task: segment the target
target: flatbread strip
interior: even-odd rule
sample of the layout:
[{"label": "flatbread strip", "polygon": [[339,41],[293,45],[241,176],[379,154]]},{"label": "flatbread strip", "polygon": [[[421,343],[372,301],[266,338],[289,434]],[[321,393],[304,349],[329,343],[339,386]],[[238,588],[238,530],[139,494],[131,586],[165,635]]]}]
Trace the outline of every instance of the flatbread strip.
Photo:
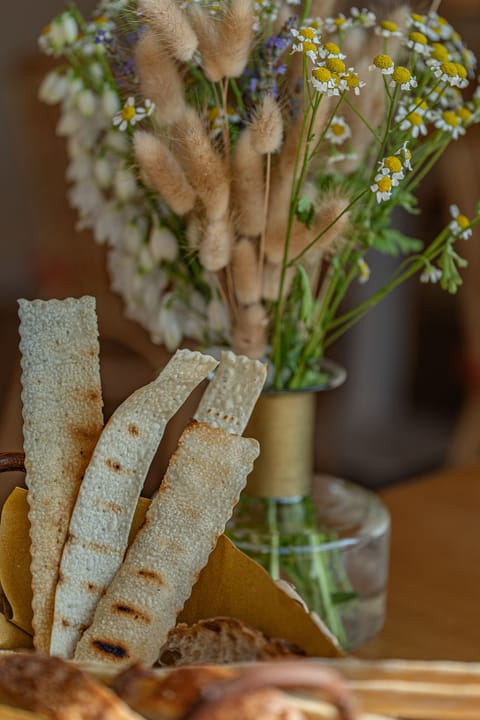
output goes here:
[{"label": "flatbread strip", "polygon": [[75,660],[101,661],[122,666],[138,661],[153,664],[196,580],[232,512],[260,449],[257,441],[230,434],[195,421],[186,428],[172,457],[158,494],[152,502],[143,525],[128,552],[125,560],[97,607],[93,622],[78,644],[75,654]]},{"label": "flatbread strip", "polygon": [[243,434],[253,409],[265,382],[267,371],[266,364],[248,358],[244,356],[239,356],[229,351],[222,351],[221,360],[213,379],[205,391],[194,416],[195,421],[208,423],[213,427],[218,427],[235,434]]},{"label": "flatbread strip", "polygon": [[143,720],[111,691],[72,665],[65,662],[58,658],[50,658],[39,654],[15,653],[0,658],[0,702],[34,712],[52,720],[64,720],[68,718],[78,720]]},{"label": "flatbread strip", "polygon": [[75,646],[82,633],[91,622],[96,605],[123,560],[135,508],[150,465],[163,435],[167,423],[185,401],[194,389],[218,364],[212,357],[187,350],[178,350],[156,380],[133,393],[113,414],[102,433],[86,472],[72,516],[68,535],[62,557],[55,601],[55,611],[50,650],[51,654],[72,658]]},{"label": "flatbread strip", "polygon": [[48,653],[54,604],[54,597],[62,549],[66,538],[71,514],[83,475],[103,426],[98,334],[95,299],[90,296],[78,299],[19,301],[21,366],[22,374],[23,425],[26,479],[28,493],[32,563],[33,621],[35,648]]}]

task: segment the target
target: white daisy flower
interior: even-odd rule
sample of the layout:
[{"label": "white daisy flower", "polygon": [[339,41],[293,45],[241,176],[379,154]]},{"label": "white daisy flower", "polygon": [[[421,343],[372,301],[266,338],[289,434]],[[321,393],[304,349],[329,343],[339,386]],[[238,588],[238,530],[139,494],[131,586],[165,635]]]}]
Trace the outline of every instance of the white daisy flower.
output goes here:
[{"label": "white daisy flower", "polygon": [[446,110],[439,114],[433,117],[433,123],[436,128],[451,134],[452,138],[456,140],[460,135],[464,135],[466,131],[462,124],[460,117],[454,112],[450,110]]},{"label": "white daisy flower", "polygon": [[333,145],[342,145],[347,139],[351,137],[351,129],[343,117],[336,115],[332,121],[325,136]]},{"label": "white daisy flower", "polygon": [[409,33],[407,43],[407,47],[422,56],[427,57],[432,53],[432,47],[428,43],[428,39],[425,34],[420,32],[416,30],[413,30]]},{"label": "white daisy flower", "polygon": [[397,185],[400,180],[404,178],[403,165],[400,158],[397,155],[384,157],[379,164],[379,175],[382,175],[390,177],[393,185]]},{"label": "white daisy flower", "polygon": [[290,32],[295,39],[295,41],[292,45],[291,52],[301,52],[314,62],[318,59],[318,49],[320,42],[319,32],[317,28],[311,26],[299,28],[299,30],[292,28]]},{"label": "white daisy flower", "polygon": [[112,121],[113,125],[123,132],[127,130],[128,127],[133,127],[140,121],[151,115],[154,109],[154,105],[151,101],[147,99],[144,106],[136,106],[134,97],[130,96],[122,109],[115,114]]},{"label": "white daisy flower", "polygon": [[424,116],[419,110],[416,105],[411,106],[407,108],[403,105],[400,105],[397,112],[396,118],[396,122],[400,124],[400,130],[404,131],[409,130],[412,137],[416,139],[420,135],[427,135],[427,128],[425,123]]},{"label": "white daisy flower", "polygon": [[376,34],[386,38],[395,37],[402,37],[402,33],[397,23],[389,20],[382,21],[376,26],[374,31]]},{"label": "white daisy flower", "polygon": [[376,194],[376,199],[378,203],[380,203],[390,199],[392,194],[392,190],[394,185],[393,180],[387,175],[380,174],[376,176],[374,183],[370,187],[371,191]]},{"label": "white daisy flower", "polygon": [[356,7],[352,7],[350,11],[352,17],[355,25],[359,25],[366,28],[373,27],[376,22],[376,17],[375,13],[369,10],[364,8],[360,10]]},{"label": "white daisy flower", "polygon": [[346,55],[342,53],[339,47],[336,43],[330,42],[326,42],[319,47],[319,55],[322,59],[331,58],[337,58],[340,60],[346,59]]},{"label": "white daisy flower", "polygon": [[373,64],[368,67],[370,71],[378,69],[385,75],[392,75],[394,71],[395,67],[394,61],[389,55],[385,54],[379,54],[373,59]]},{"label": "white daisy flower", "polygon": [[411,163],[412,154],[408,148],[408,141],[405,141],[401,147],[397,150],[395,154],[401,157],[402,161],[403,167],[410,171],[413,169]]},{"label": "white daisy flower", "polygon": [[393,87],[397,85],[403,91],[409,91],[413,88],[417,87],[417,82],[416,78],[412,75],[409,69],[403,66],[397,65],[394,69],[391,75],[391,80],[390,85]]},{"label": "white daisy flower", "polygon": [[312,71],[311,82],[315,89],[319,92],[326,95],[331,96],[339,95],[339,89],[336,82],[335,76],[324,66],[314,67]]},{"label": "white daisy flower", "polygon": [[462,239],[467,240],[472,234],[472,229],[470,226],[470,220],[464,215],[460,211],[457,205],[451,205],[449,209],[452,217],[453,218],[449,225],[449,227],[452,233]]},{"label": "white daisy flower", "polygon": [[444,62],[432,67],[433,74],[442,81],[453,87],[464,88],[468,86],[467,70],[464,66],[458,63],[450,62]]},{"label": "white daisy flower", "polygon": [[344,31],[352,27],[353,23],[353,18],[347,18],[343,13],[339,13],[336,17],[330,17],[326,18],[324,22],[324,26],[325,32],[329,33],[340,32]]}]

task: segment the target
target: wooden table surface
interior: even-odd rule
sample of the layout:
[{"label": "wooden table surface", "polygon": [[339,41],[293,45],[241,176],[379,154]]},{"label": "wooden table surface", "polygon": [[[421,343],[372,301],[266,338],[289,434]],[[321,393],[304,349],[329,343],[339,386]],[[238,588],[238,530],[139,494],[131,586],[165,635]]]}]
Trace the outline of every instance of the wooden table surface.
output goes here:
[{"label": "wooden table surface", "polygon": [[390,573],[386,623],[380,634],[355,654],[364,658],[442,659],[480,661],[480,463],[430,475],[383,491],[380,495],[391,513],[392,525]]}]

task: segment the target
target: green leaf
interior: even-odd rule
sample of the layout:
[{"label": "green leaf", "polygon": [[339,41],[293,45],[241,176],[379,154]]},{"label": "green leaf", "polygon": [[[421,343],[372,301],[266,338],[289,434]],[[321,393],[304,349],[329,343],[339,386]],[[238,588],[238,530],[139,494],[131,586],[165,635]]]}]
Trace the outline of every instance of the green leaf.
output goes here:
[{"label": "green leaf", "polygon": [[300,319],[308,325],[311,323],[314,303],[309,277],[304,268],[301,264],[296,266],[299,289],[301,294],[300,299]]},{"label": "green leaf", "polygon": [[381,252],[389,255],[396,256],[420,251],[424,245],[421,240],[407,236],[393,228],[384,228],[376,234],[372,247]]}]

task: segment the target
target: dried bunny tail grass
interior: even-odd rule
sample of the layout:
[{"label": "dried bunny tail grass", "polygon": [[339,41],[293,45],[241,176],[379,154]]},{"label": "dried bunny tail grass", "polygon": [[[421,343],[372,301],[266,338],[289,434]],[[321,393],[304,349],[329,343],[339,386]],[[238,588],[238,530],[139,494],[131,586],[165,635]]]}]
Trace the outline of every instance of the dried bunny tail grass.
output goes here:
[{"label": "dried bunny tail grass", "polygon": [[184,85],[175,64],[162,46],[156,33],[152,30],[147,30],[142,34],[135,48],[135,58],[142,96],[152,100],[155,104],[155,116],[158,122],[163,125],[168,125],[173,123],[181,117],[185,110]]},{"label": "dried bunny tail grass", "polygon": [[176,148],[181,162],[185,169],[188,178],[203,203],[209,221],[219,220],[225,216],[228,209],[230,190],[228,171],[220,155],[216,152],[207,134],[200,117],[193,108],[187,108],[183,117],[175,126],[177,143]]},{"label": "dried bunny tail grass", "polygon": [[232,250],[234,239],[234,229],[230,218],[226,216],[212,222],[207,223],[200,240],[198,252],[201,265],[208,271],[213,272],[217,272],[223,269],[229,264],[232,254]]},{"label": "dried bunny tail grass", "polygon": [[265,240],[265,255],[268,261],[275,263],[281,263],[283,258],[288,221],[292,180],[291,176],[284,174],[274,174],[271,189]]},{"label": "dried bunny tail grass", "polygon": [[222,69],[222,75],[227,78],[238,77],[242,74],[247,64],[253,40],[255,19],[254,4],[252,0],[232,0],[226,11],[219,28],[218,61]]},{"label": "dried bunny tail grass", "polygon": [[337,11],[338,7],[337,0],[312,0],[309,11],[309,17],[315,18],[319,17],[323,19],[333,15]]},{"label": "dried bunny tail grass", "polygon": [[139,0],[138,7],[141,14],[148,20],[159,35],[163,45],[167,48],[173,57],[182,62],[190,61],[198,46],[198,39],[188,20],[185,12],[181,10],[174,0]]},{"label": "dried bunny tail grass", "polygon": [[246,307],[242,307],[238,309],[234,326],[232,332],[232,344],[234,352],[240,355],[245,355],[253,359],[259,359],[263,358],[265,354],[268,319],[265,309],[261,303],[257,303]]},{"label": "dried bunny tail grass", "polygon": [[250,129],[246,128],[240,134],[234,149],[232,160],[232,202],[236,215],[236,225],[240,234],[255,237],[262,232],[264,220],[263,216],[264,208],[264,162],[262,156],[255,151],[252,144],[252,138]]},{"label": "dried bunny tail grass", "polygon": [[219,33],[218,22],[204,9],[194,2],[188,5],[188,16],[198,39],[198,47],[201,57],[201,62],[204,73],[211,82],[219,82],[223,77],[223,68],[220,55],[218,48],[219,44]]},{"label": "dried bunny tail grass", "polygon": [[201,222],[198,216],[193,213],[188,219],[186,227],[186,240],[188,248],[192,251],[197,251],[199,247],[202,233]]},{"label": "dried bunny tail grass", "polygon": [[175,157],[160,139],[145,131],[136,131],[134,138],[134,149],[136,159],[144,173],[149,184],[154,187],[170,207],[175,214],[182,215],[187,213],[193,208],[196,197],[196,193],[189,183],[184,172]]},{"label": "dried bunny tail grass", "polygon": [[[264,265],[263,274],[262,299],[269,301],[277,301],[279,296],[282,268],[282,263],[267,263]],[[283,299],[287,296],[290,290],[292,282],[296,272],[295,267],[287,267],[285,276],[282,294]]]},{"label": "dried bunny tail grass", "polygon": [[312,225],[312,230],[315,238],[321,233],[323,233],[313,247],[319,248],[325,253],[336,251],[341,243],[350,223],[349,213],[346,209],[350,202],[349,196],[340,191],[331,191],[322,196],[317,205],[314,219]]},{"label": "dried bunny tail grass", "polygon": [[262,288],[258,270],[258,261],[257,252],[254,243],[248,238],[242,238],[233,246],[232,259],[232,269],[233,283],[237,300],[242,305],[251,305],[260,301]]},{"label": "dried bunny tail grass", "polygon": [[282,114],[279,106],[275,99],[270,95],[265,95],[260,105],[256,110],[250,127],[251,131],[252,146],[259,154],[269,154],[279,152],[282,143],[283,133],[283,123]]}]

